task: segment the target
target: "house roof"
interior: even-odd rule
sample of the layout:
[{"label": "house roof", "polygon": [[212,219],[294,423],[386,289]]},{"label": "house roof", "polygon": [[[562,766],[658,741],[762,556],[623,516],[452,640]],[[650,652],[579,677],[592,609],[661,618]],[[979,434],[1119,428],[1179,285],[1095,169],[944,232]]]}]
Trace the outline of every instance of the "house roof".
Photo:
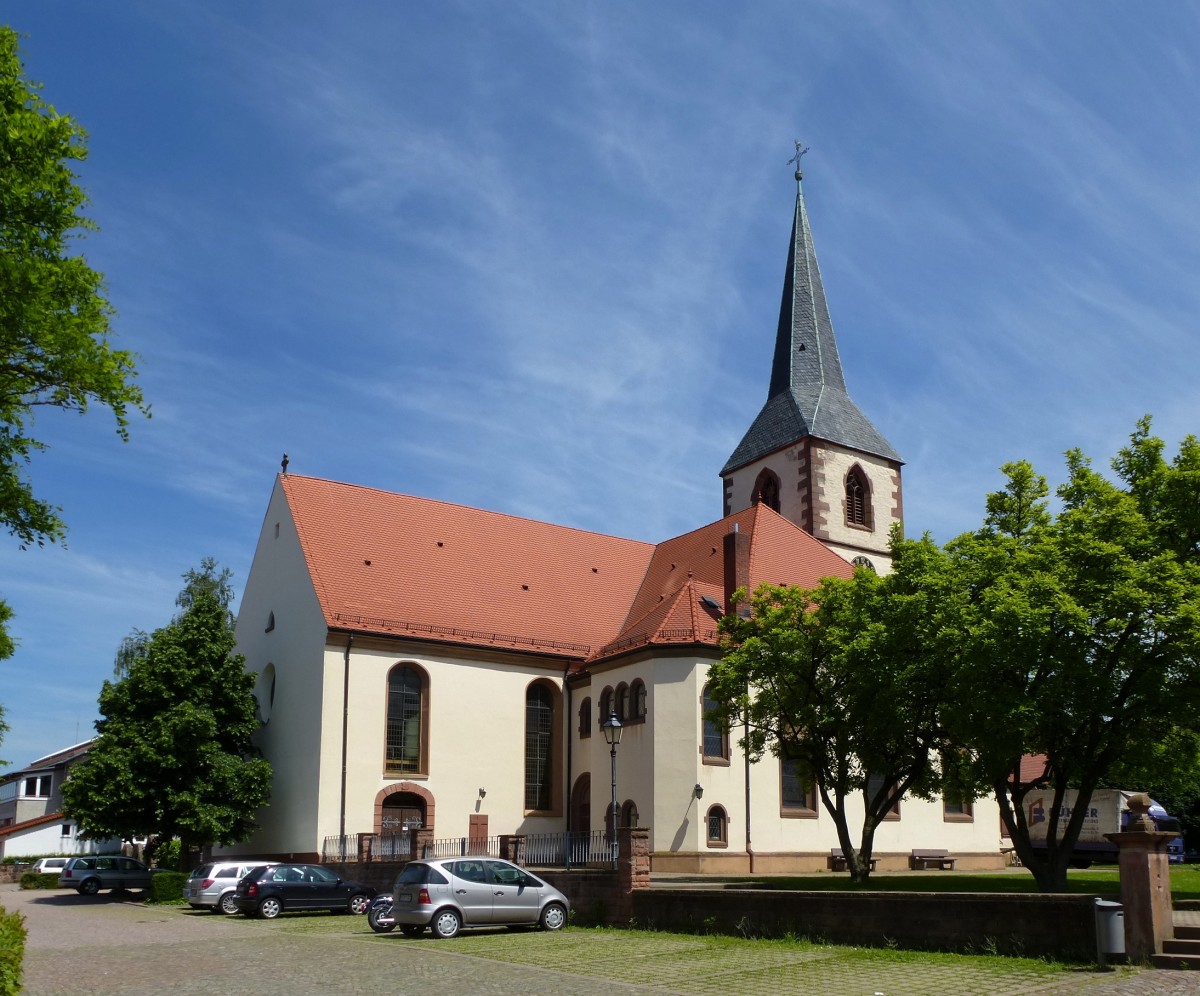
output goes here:
[{"label": "house roof", "polygon": [[0,783],[5,783],[22,778],[29,775],[53,769],[77,761],[87,754],[93,742],[89,740],[35,760],[21,769],[9,772],[0,778]]},{"label": "house roof", "polygon": [[761,504],[656,545],[443,502],[303,476],[281,475],[278,480],[293,517],[316,594],[329,628],[551,654],[580,661],[600,659],[645,644],[716,643],[716,621],[725,609],[723,537],[736,528],[749,536],[749,585],[765,581],[812,586],[823,576],[850,576],[850,565],[804,531]]},{"label": "house roof", "polygon": [[823,577],[851,577],[853,566],[803,530],[761,502],[685,534],[658,544],[620,633],[594,655],[597,659],[643,644],[694,643],[717,643],[717,621],[725,612],[724,536],[736,530],[749,537],[748,575],[743,582],[752,590],[764,582],[814,588]]},{"label": "house roof", "polygon": [[445,642],[487,645],[579,657],[611,638],[628,611],[630,594],[642,579],[654,549],[653,545],[470,507],[303,476],[281,475],[279,480],[292,513],[319,602],[329,627],[424,637]]},{"label": "house roof", "polygon": [[810,435],[899,463],[900,456],[848,395],[837,345],[817,261],[801,184],[801,173],[796,172],[797,196],[767,402],[723,468],[722,476]]}]

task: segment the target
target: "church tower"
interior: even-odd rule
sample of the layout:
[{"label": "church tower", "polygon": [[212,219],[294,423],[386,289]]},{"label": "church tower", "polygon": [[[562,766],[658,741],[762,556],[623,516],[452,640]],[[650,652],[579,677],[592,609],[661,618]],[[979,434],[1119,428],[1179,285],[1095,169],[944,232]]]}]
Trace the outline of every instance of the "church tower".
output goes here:
[{"label": "church tower", "polygon": [[902,522],[901,458],[848,395],[817,262],[801,184],[800,158],[805,151],[797,142],[795,211],[767,401],[721,472],[726,516],[762,501],[852,562],[865,564],[884,574],[890,569],[888,541],[891,525]]}]

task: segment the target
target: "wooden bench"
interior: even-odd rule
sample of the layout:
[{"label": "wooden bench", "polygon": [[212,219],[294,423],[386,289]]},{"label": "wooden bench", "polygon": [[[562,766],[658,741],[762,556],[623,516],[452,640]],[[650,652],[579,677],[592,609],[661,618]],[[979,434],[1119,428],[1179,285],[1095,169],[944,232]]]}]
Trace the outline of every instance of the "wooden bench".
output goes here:
[{"label": "wooden bench", "polygon": [[910,859],[910,867],[914,870],[923,870],[931,867],[935,867],[941,870],[953,870],[956,859],[948,856],[947,849],[912,849]]},{"label": "wooden bench", "polygon": [[[848,867],[847,860],[841,847],[833,847],[831,850],[829,861],[831,871],[846,871]],[[877,858],[872,858],[869,863],[872,873],[876,870],[877,862]]]}]

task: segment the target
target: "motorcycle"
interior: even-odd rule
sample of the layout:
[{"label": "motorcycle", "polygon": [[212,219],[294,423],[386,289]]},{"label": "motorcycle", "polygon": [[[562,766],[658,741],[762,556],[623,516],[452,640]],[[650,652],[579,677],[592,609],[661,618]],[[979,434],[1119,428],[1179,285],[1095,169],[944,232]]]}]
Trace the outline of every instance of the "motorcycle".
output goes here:
[{"label": "motorcycle", "polygon": [[393,898],[391,894],[380,894],[373,899],[367,911],[367,921],[372,930],[378,933],[388,933],[395,929],[396,923],[392,914],[393,904]]}]

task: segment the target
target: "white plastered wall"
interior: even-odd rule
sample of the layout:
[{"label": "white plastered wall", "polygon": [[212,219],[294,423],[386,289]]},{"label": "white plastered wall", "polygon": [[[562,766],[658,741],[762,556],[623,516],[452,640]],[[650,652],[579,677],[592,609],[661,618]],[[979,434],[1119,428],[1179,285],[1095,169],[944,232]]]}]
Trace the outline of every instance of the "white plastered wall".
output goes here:
[{"label": "white plastered wall", "polygon": [[[323,716],[323,676],[326,629],[286,500],[277,481],[266,514],[240,607],[237,625],[237,650],[246,656],[246,668],[260,677],[255,691],[265,723],[255,738],[273,768],[270,804],[257,813],[260,829],[249,842],[227,850],[233,853],[299,854],[317,851],[317,803],[329,788],[320,776],[322,751],[327,749],[328,715]],[[270,684],[263,676],[269,664],[274,668],[274,699],[270,701]]]}]

